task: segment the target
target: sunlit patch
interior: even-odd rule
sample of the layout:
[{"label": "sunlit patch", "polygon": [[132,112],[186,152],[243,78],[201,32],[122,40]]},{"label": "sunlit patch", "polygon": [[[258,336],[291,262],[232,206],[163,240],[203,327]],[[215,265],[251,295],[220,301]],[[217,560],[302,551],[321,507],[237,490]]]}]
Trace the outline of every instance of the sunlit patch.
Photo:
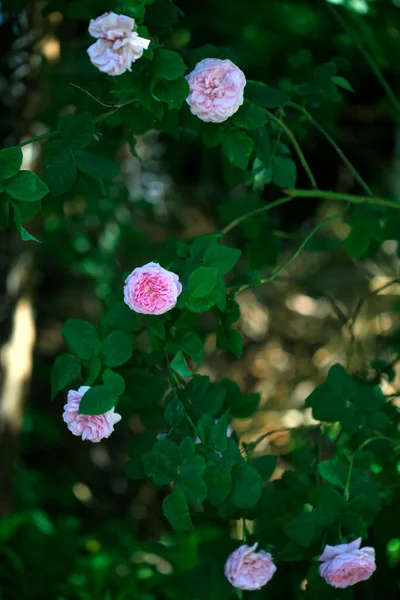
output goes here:
[{"label": "sunlit patch", "polygon": [[173,572],[173,568],[171,564],[165,559],[157,554],[139,551],[132,556],[131,561],[137,564],[145,563],[155,567],[158,572],[164,575],[168,575]]},{"label": "sunlit patch", "polygon": [[81,482],[76,482],[72,487],[72,491],[76,498],[82,502],[83,503],[88,503],[92,500],[93,496],[91,491],[87,485]]}]

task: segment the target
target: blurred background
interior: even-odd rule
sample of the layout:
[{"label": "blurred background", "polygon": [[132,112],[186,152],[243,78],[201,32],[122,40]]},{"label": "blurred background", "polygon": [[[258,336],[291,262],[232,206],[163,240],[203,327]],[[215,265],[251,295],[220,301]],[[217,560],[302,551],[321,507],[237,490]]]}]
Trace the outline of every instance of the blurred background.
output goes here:
[{"label": "blurred background", "polygon": [[[128,106],[110,119],[100,147],[121,165],[121,175],[107,187],[106,196],[79,192],[44,199],[43,210],[29,222],[29,229],[42,243],[22,242],[14,230],[3,231],[0,240],[0,334],[1,338],[0,437],[0,600],[33,598],[98,600],[182,598],[181,587],[199,558],[199,543],[217,538],[221,524],[204,518],[202,527],[190,534],[170,534],[161,513],[162,494],[149,483],[128,482],[124,473],[129,443],[144,425],[122,405],[123,420],[110,439],[96,446],[71,436],[62,420],[63,393],[50,403],[50,368],[56,356],[65,350],[60,330],[66,318],[81,317],[97,323],[107,294],[122,287],[122,273],[155,258],[171,237],[185,238],[219,230],[233,218],[239,206],[254,207],[255,198],[241,185],[226,185],[219,149],[205,149],[194,134],[179,140],[154,130],[142,135],[150,126]],[[253,419],[235,420],[232,427],[245,442],[273,429],[289,429],[268,438],[257,450],[278,455],[277,479],[288,466],[286,457],[293,448],[291,429],[315,424],[303,401],[337,361],[355,372],[370,373],[372,361],[382,360],[396,368],[400,350],[399,315],[400,279],[397,241],[370,247],[365,261],[351,260],[341,246],[350,226],[335,221],[323,230],[284,274],[269,285],[240,294],[241,319],[238,324],[245,348],[240,360],[216,348],[212,322],[204,318],[206,363],[197,371],[214,379],[232,377],[244,392],[261,394],[261,409]],[[289,92],[311,80],[314,68],[331,59],[356,92],[342,91],[329,101],[314,99],[311,113],[333,136],[378,196],[400,197],[400,131],[385,93],[353,40],[321,0],[263,0],[219,2],[181,0],[177,3],[184,14],[163,41],[187,58],[192,50],[207,43],[225,47],[248,77]],[[89,0],[39,1],[0,1],[0,147],[12,145],[55,128],[60,116],[76,110],[101,114],[105,109],[71,82],[112,104],[108,81],[91,66],[85,51],[91,42],[87,33],[88,20],[111,8],[106,3]],[[248,267],[266,273],[291,255],[317,219],[338,209],[315,200],[297,201],[261,218],[250,228],[235,228],[226,241],[244,251]],[[374,58],[398,96],[400,89],[400,0],[331,0]],[[400,530],[395,531],[400,495],[398,485],[370,535],[385,559],[369,587],[340,597],[353,598],[397,597],[400,556]],[[312,126],[290,113],[289,118],[321,188],[352,193],[361,191],[335,152]],[[39,171],[44,146],[37,142],[24,147],[24,167]],[[199,590],[183,597],[231,598],[230,589]],[[395,396],[400,381],[385,382],[383,393]],[[267,201],[279,196],[271,185],[261,195]],[[299,167],[297,187],[308,188],[307,180]],[[126,142],[125,124],[132,138]]]}]

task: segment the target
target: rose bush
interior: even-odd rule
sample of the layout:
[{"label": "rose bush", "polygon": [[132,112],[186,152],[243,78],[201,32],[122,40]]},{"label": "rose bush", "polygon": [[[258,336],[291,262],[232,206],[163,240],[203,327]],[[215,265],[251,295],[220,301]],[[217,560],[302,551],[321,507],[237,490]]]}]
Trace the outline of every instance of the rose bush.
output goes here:
[{"label": "rose bush", "polygon": [[[75,554],[81,564],[54,584],[54,597],[108,597],[226,599],[261,590],[273,598],[330,598],[337,588],[372,586],[385,559],[385,543],[371,542],[376,548],[361,546],[396,496],[398,455],[400,444],[395,369],[399,344],[396,330],[385,342],[378,357],[357,347],[357,320],[365,298],[348,312],[326,292],[344,332],[344,351],[313,353],[313,364],[319,368],[319,386],[299,385],[287,401],[308,414],[297,428],[279,427],[290,439],[280,460],[269,444],[277,431],[263,429],[257,437],[242,436],[247,421],[259,414],[261,386],[247,387],[247,376],[233,381],[244,351],[242,292],[269,287],[278,277],[289,277],[303,252],[334,256],[373,273],[370,260],[381,250],[386,255],[398,238],[399,201],[384,188],[366,181],[317,117],[319,108],[337,114],[352,86],[343,75],[347,62],[337,59],[312,67],[305,83],[281,77],[254,82],[255,66],[243,50],[236,59],[227,48],[195,47],[178,6],[170,0],[127,0],[104,6],[104,15],[90,2],[70,2],[60,13],[66,22],[76,14],[97,41],[87,50],[83,33],[75,86],[59,107],[55,128],[1,151],[2,223],[15,229],[24,242],[38,242],[24,225],[32,216],[44,214],[37,236],[72,273],[90,282],[96,290],[96,308],[86,320],[83,305],[73,304],[61,331],[64,350],[55,360],[51,373],[51,395],[65,402],[64,411],[56,409],[60,432],[63,419],[72,435],[103,445],[79,451],[99,469],[108,467],[111,490],[128,496],[126,519],[118,544],[106,493],[101,488],[94,500],[89,486],[77,479],[73,493],[82,505],[93,501],[105,508],[101,540],[86,532]],[[200,190],[212,227],[175,206],[174,217],[190,222],[189,233],[167,238],[168,202],[180,197],[170,178],[160,179],[146,202],[145,181],[155,181],[159,165],[146,146],[155,134],[168,141],[165,163],[175,174],[180,169],[183,206],[197,203],[192,180],[203,177]],[[329,148],[344,164],[346,185],[330,185],[326,177],[316,177],[305,148],[310,134],[304,123],[316,126]],[[299,320],[289,333],[312,334],[307,321],[317,301],[298,293],[284,303],[298,309]],[[44,145],[40,176],[22,169],[22,145]],[[309,198],[319,203],[321,220],[291,229],[283,217],[305,212]],[[230,355],[232,378],[219,376],[212,368],[220,357]],[[53,531],[39,511],[27,524],[50,536]],[[398,284],[397,278],[385,275],[385,282],[367,291],[367,297]],[[12,574],[19,563],[10,549],[4,563]],[[247,316],[248,332],[256,319],[257,305],[252,304]],[[275,387],[271,383],[262,405],[273,406]],[[252,371],[271,367],[260,356],[252,361]],[[64,537],[74,536],[75,520],[65,523]],[[17,521],[0,532],[6,540],[19,525]],[[148,516],[149,529],[134,529],[143,515]],[[324,296],[311,268],[315,297]],[[118,472],[110,456],[118,456],[126,472]],[[274,367],[278,372],[285,360],[276,351]],[[252,29],[243,26],[243,39],[251,38]],[[395,321],[386,315],[381,332]],[[322,227],[336,225],[322,238]],[[154,200],[163,188],[163,203]],[[134,184],[142,185],[134,199]],[[158,227],[148,227],[148,215]],[[123,578],[135,570],[133,581]]]}]

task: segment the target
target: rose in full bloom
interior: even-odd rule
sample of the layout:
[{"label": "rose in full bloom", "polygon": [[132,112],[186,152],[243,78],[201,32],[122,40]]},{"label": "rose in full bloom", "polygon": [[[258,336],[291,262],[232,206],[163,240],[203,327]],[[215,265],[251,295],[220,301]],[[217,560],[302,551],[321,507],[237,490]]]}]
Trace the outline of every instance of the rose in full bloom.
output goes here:
[{"label": "rose in full bloom", "polygon": [[90,388],[90,386],[81,386],[77,391],[71,390],[68,392],[67,403],[64,407],[63,419],[67,424],[69,429],[74,435],[82,437],[82,440],[88,440],[92,442],[99,442],[103,439],[109,437],[114,430],[114,425],[121,420],[121,416],[114,412],[114,408],[103,414],[97,415],[90,415],[78,414],[80,402],[83,396]]},{"label": "rose in full bloom", "polygon": [[160,315],[170,310],[174,307],[181,292],[182,288],[178,275],[161,267],[158,263],[151,262],[143,266],[134,269],[125,281],[124,294],[124,301],[130,308],[136,312],[144,314]]},{"label": "rose in full bloom", "polygon": [[333,546],[326,545],[322,555],[318,558],[322,563],[319,568],[319,573],[330,586],[337,588],[345,588],[353,585],[370,578],[376,568],[375,559],[375,550],[371,547],[365,547],[360,549],[361,542],[361,538],[359,538],[350,543]]},{"label": "rose in full bloom", "polygon": [[190,87],[190,92],[186,101],[189,105],[192,113],[205,122],[221,123],[233,115],[243,103],[243,91],[246,84],[246,79],[244,74],[235,64],[228,60],[209,58],[199,62],[194,69],[186,78]]},{"label": "rose in full bloom", "polygon": [[242,545],[229,556],[224,569],[225,575],[230,583],[235,587],[242,590],[256,590],[260,589],[270,581],[277,569],[273,561],[271,554],[264,551],[255,552],[258,545],[256,542],[253,546]]},{"label": "rose in full bloom", "polygon": [[88,52],[91,62],[95,66],[101,71],[113,76],[123,74],[126,70],[131,71],[132,63],[142,56],[144,49],[148,48],[150,40],[138,36],[137,32],[133,31],[135,24],[134,19],[124,15],[118,15],[111,12],[104,14],[96,19],[90,21],[89,28],[89,32],[93,37],[98,38],[97,42],[88,48]]}]

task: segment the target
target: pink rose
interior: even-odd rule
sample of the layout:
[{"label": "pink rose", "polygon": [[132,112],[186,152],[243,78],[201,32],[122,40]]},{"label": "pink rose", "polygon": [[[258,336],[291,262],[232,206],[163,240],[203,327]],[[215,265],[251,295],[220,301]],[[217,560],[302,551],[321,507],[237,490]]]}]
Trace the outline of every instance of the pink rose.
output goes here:
[{"label": "pink rose", "polygon": [[319,568],[319,573],[330,586],[337,588],[345,588],[369,579],[376,569],[375,558],[375,550],[371,547],[365,547],[360,550],[361,538],[359,538],[348,544],[344,544],[333,546],[326,545],[322,555],[318,558],[322,563]]},{"label": "pink rose", "polygon": [[81,386],[78,391],[70,390],[67,397],[67,403],[64,407],[64,412],[62,416],[64,421],[68,425],[68,429],[76,436],[81,436],[83,440],[88,440],[92,442],[99,442],[104,438],[108,438],[114,430],[114,425],[121,420],[121,416],[114,412],[114,408],[103,414],[99,415],[90,415],[78,414],[80,402],[83,396],[90,388],[90,386]]},{"label": "pink rose", "polygon": [[124,293],[124,301],[130,308],[136,312],[144,314],[160,315],[170,310],[176,305],[177,299],[181,292],[182,288],[178,275],[161,267],[158,263],[151,262],[143,266],[136,268],[127,278],[125,282]]},{"label": "pink rose", "polygon": [[210,58],[199,61],[194,70],[186,78],[190,87],[190,92],[186,101],[189,105],[192,113],[205,122],[221,123],[233,115],[243,103],[243,91],[246,84],[246,79],[244,74],[235,64],[228,60]]},{"label": "pink rose", "polygon": [[271,554],[264,551],[255,552],[258,542],[252,546],[242,545],[229,556],[224,569],[225,575],[230,583],[235,587],[242,590],[256,590],[260,589],[270,581],[277,569],[273,562]]},{"label": "pink rose", "polygon": [[134,19],[124,15],[118,15],[112,12],[103,15],[94,20],[91,20],[89,26],[89,33],[99,40],[87,49],[91,62],[95,66],[101,71],[113,76],[119,75],[127,71],[131,71],[132,63],[141,57],[144,49],[148,48],[151,41],[140,37],[133,30],[135,23]]}]

